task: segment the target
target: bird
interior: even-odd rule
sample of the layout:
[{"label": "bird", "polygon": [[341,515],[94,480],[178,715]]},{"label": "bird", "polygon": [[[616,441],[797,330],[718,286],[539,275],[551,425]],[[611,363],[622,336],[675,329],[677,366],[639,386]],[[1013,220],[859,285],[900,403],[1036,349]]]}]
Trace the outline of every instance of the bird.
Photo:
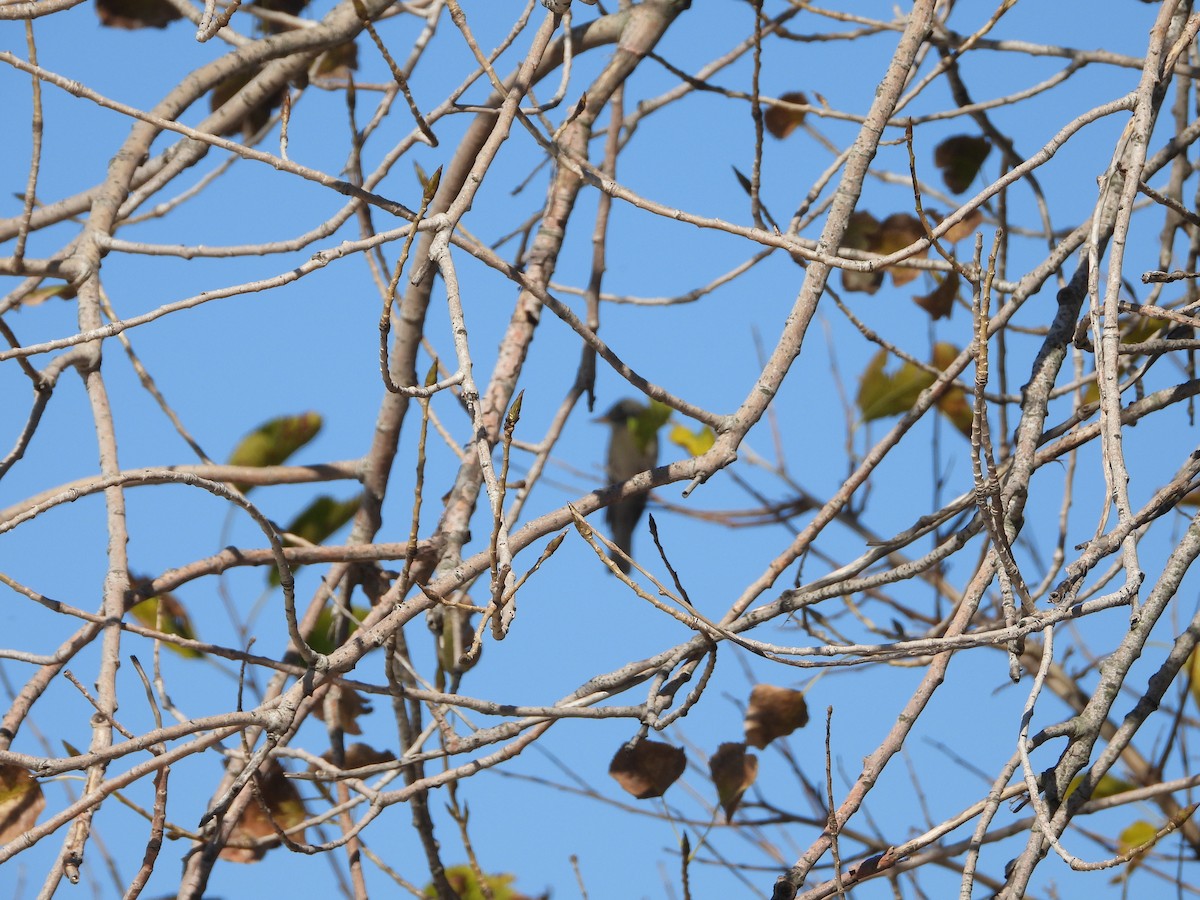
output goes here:
[{"label": "bird", "polygon": [[[606,465],[607,476],[612,484],[623,482],[637,474],[656,467],[658,458],[658,443],[656,432],[637,428],[637,423],[649,411],[645,405],[631,398],[625,398],[618,402],[596,421],[610,426],[611,432]],[[646,506],[647,498],[644,493],[613,502],[606,508],[606,520],[612,541],[628,558],[631,550],[633,532]],[[610,557],[623,573],[628,574],[631,567],[630,560],[614,552]]]}]

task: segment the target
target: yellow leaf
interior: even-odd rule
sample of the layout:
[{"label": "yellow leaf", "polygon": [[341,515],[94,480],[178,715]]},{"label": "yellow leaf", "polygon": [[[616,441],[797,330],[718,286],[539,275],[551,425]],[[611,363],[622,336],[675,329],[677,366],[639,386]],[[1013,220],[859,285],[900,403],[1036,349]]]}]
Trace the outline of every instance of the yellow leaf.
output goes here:
[{"label": "yellow leaf", "polygon": [[[1090,799],[1101,799],[1117,795],[1134,789],[1134,785],[1106,773],[1100,780],[1093,790]],[[1064,800],[1070,797],[1076,790],[1083,779],[1083,775],[1077,775],[1070,783],[1064,795]]]},{"label": "yellow leaf", "polygon": [[1138,820],[1122,831],[1119,836],[1118,846],[1122,853],[1141,848],[1147,849],[1156,839],[1158,828],[1143,820]]},{"label": "yellow leaf", "polygon": [[686,451],[690,456],[700,456],[712,447],[715,440],[715,434],[709,426],[702,426],[695,431],[690,430],[681,424],[677,424],[672,429],[669,435],[669,440]]},{"label": "yellow leaf", "polygon": [[0,845],[16,839],[32,829],[46,803],[39,783],[27,769],[13,764],[0,765]]}]

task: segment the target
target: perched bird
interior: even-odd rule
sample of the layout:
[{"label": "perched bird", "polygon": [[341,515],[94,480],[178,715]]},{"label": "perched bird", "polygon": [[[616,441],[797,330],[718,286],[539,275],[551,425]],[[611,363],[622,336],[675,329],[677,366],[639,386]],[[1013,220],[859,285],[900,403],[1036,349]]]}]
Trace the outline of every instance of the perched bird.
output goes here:
[{"label": "perched bird", "polygon": [[[609,425],[611,430],[606,469],[610,483],[620,483],[641,472],[656,467],[658,458],[658,442],[653,426],[637,428],[639,421],[646,422],[647,407],[635,400],[627,398],[617,403],[596,421]],[[644,493],[609,504],[606,510],[606,519],[611,539],[625,554],[630,555],[633,532],[646,506],[647,498]],[[631,563],[615,554],[611,556],[622,572],[629,573]]]}]

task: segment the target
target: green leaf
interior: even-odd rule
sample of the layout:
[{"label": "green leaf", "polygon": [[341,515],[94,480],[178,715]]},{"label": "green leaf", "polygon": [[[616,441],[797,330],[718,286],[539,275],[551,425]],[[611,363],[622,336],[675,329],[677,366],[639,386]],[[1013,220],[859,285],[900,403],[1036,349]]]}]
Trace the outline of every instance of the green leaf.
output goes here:
[{"label": "green leaf", "polygon": [[[342,527],[353,517],[361,506],[362,498],[361,494],[344,501],[340,501],[328,495],[321,495],[311,502],[283,531],[296,536],[311,544],[321,544]],[[279,585],[279,575],[277,567],[272,569],[268,579],[272,585]],[[300,566],[293,565],[293,571]]]},{"label": "green leaf", "polygon": [[[316,652],[326,656],[332,653],[341,645],[335,645],[333,641],[335,614],[333,608],[327,604],[321,610],[312,630],[307,639],[310,647]],[[352,606],[349,613],[357,623],[361,623],[367,616],[370,610],[365,607]],[[357,624],[350,626],[347,630],[347,637],[357,630]]]},{"label": "green leaf", "polygon": [[[486,900],[478,878],[468,864],[446,868],[445,874],[448,881],[461,900]],[[484,880],[493,900],[516,900],[519,896],[511,886],[516,876],[509,874],[485,875]],[[423,890],[426,897],[436,898],[438,894],[435,886],[431,883]]]},{"label": "green leaf", "polygon": [[910,362],[904,362],[893,374],[885,371],[888,355],[887,350],[880,350],[872,359],[860,379],[857,403],[864,422],[908,412],[912,408],[921,392],[934,382],[934,376]]},{"label": "green leaf", "polygon": [[[275,418],[263,424],[242,439],[229,457],[229,464],[239,466],[266,467],[282,464],[294,453],[312,440],[322,427],[322,418],[318,413],[309,411],[298,415]],[[234,482],[235,487],[247,493],[253,486]]]},{"label": "green leaf", "polygon": [[[189,617],[183,604],[171,593],[165,593],[141,601],[130,608],[130,613],[144,626],[186,639],[194,640],[196,636]],[[164,641],[162,646],[186,658],[199,658],[204,656],[203,652],[192,648],[183,647]],[[162,620],[161,627],[158,620],[160,605],[162,610]]]}]

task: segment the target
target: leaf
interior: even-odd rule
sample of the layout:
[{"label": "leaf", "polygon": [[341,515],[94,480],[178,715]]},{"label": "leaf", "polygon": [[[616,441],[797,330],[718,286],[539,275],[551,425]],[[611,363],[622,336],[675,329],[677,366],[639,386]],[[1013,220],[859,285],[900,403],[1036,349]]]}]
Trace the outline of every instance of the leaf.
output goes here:
[{"label": "leaf", "polygon": [[[196,636],[185,607],[174,595],[168,592],[145,599],[131,606],[129,610],[130,614],[142,624],[149,628],[190,640],[194,640]],[[188,647],[184,647],[168,642],[162,642],[166,648],[186,658],[200,658],[204,656],[204,652]],[[139,579],[131,575],[130,579],[133,584],[148,584],[147,579]],[[159,612],[161,606],[162,616],[161,627],[159,623]]]},{"label": "leaf", "polygon": [[96,0],[95,7],[101,26],[131,30],[149,27],[163,29],[170,22],[181,18],[181,13],[165,0]]},{"label": "leaf", "polygon": [[358,50],[356,42],[351,40],[334,46],[319,56],[312,70],[312,77],[348,78],[350,73],[358,69]]},{"label": "leaf", "polygon": [[[286,778],[284,769],[272,758],[255,773],[253,780],[258,787],[258,794],[253,795],[231,832],[228,844],[220,852],[220,858],[231,862],[250,863],[261,860],[268,849],[278,844],[277,840],[263,843],[256,846],[236,846],[275,836],[276,830],[271,823],[286,831],[304,821],[307,815],[295,783]],[[304,828],[289,836],[298,842],[303,842]],[[252,786],[248,783],[243,790],[252,791]]]},{"label": "leaf", "polygon": [[961,279],[957,272],[952,271],[944,274],[933,291],[926,295],[918,295],[913,297],[914,302],[928,313],[934,321],[943,318],[949,318],[953,309]]},{"label": "leaf", "polygon": [[[389,751],[379,751],[364,743],[357,742],[345,747],[342,768],[345,771],[379,764],[394,761],[396,756]],[[321,759],[333,764],[333,751],[329,750],[321,755]],[[310,770],[316,771],[315,767],[310,766]]]},{"label": "leaf", "polygon": [[717,790],[718,798],[728,823],[736,811],[746,790],[753,784],[757,775],[758,763],[756,755],[747,753],[745,743],[722,743],[709,761],[710,774]]},{"label": "leaf", "polygon": [[66,300],[76,297],[77,290],[75,286],[68,284],[60,284],[37,288],[21,297],[21,307],[30,307],[38,305],[54,297]]},{"label": "leaf", "polygon": [[695,431],[691,431],[685,426],[677,424],[672,429],[669,435],[669,440],[686,451],[690,456],[699,456],[708,451],[713,445],[715,441],[715,434],[709,426],[703,425]]},{"label": "leaf", "polygon": [[[309,0],[257,0],[249,6],[272,12],[277,12],[292,16],[298,16],[308,4]],[[256,17],[255,30],[262,35],[279,34],[294,30],[296,26],[291,23]]]},{"label": "leaf", "polygon": [[979,208],[975,208],[968,215],[948,229],[941,239],[946,242],[954,244],[974,234],[983,219],[982,212]]},{"label": "leaf", "polygon": [[[335,612],[331,604],[326,604],[321,610],[311,632],[307,637],[308,644],[314,651],[323,655],[328,655],[334,652],[341,643],[335,645],[333,641],[335,616]],[[362,622],[369,613],[369,608],[352,606],[350,612],[355,622],[350,624],[346,632],[347,636],[352,635],[357,629],[358,623]],[[339,619],[342,614],[338,613]]]},{"label": "leaf", "polygon": [[[971,437],[974,416],[973,401],[962,388],[954,387],[943,394],[936,404],[939,410],[967,439]],[[956,346],[942,341],[934,346],[932,364],[943,371],[956,359],[960,351]]]},{"label": "leaf", "polygon": [[[927,236],[918,218],[906,213],[894,213],[881,222],[867,211],[857,211],[851,215],[841,246],[846,248],[887,255],[905,248]],[[874,294],[882,284],[884,271],[891,271],[894,286],[901,286],[915,279],[920,274],[920,270],[901,264],[896,264],[881,270],[866,272],[842,269],[843,287],[848,291]],[[925,258],[928,252],[928,248],[913,254],[913,258]]]},{"label": "leaf", "polygon": [[[340,501],[328,495],[322,495],[313,500],[283,531],[311,544],[317,545],[321,544],[351,520],[361,506],[362,498],[361,494],[344,501]],[[280,583],[279,572],[276,567],[272,567],[268,577],[269,582],[273,587]],[[291,568],[295,571],[300,566],[294,563]]]},{"label": "leaf", "polygon": [[[1186,669],[1188,681],[1188,690],[1197,706],[1200,707],[1200,654],[1194,649],[1186,662]],[[1184,497],[1180,503],[1186,502],[1190,505],[1200,505],[1200,499],[1194,498],[1192,494],[1200,494],[1200,491],[1193,491]]]},{"label": "leaf", "polygon": [[1131,322],[1123,322],[1121,343],[1132,344],[1141,343],[1151,339],[1156,334],[1165,327],[1169,327],[1172,323],[1168,320],[1150,317],[1134,316]]},{"label": "leaf", "polygon": [[[1134,789],[1134,785],[1106,773],[1100,780],[1094,788],[1089,799],[1097,800],[1117,795]],[[1084,777],[1081,773],[1073,778],[1063,796],[1064,801],[1071,796],[1082,782]]]},{"label": "leaf", "polygon": [[1135,849],[1143,848],[1147,851],[1155,841],[1159,829],[1150,823],[1143,820],[1138,820],[1119,833],[1118,846],[1120,853],[1125,853]]},{"label": "leaf", "polygon": [[[307,412],[293,416],[284,416],[270,420],[260,426],[241,440],[229,458],[229,464],[237,466],[268,467],[282,464],[294,453],[312,440],[322,427],[322,418],[317,412]],[[233,483],[236,487],[244,493],[252,489],[251,485]]]},{"label": "leaf", "polygon": [[[438,605],[425,614],[427,625],[434,634],[439,665],[442,671],[454,675],[462,675],[476,665],[482,652],[482,645],[473,656],[467,654],[473,645],[475,630],[472,622],[473,614],[459,607]],[[464,595],[459,598],[461,602],[471,603],[469,596]]]},{"label": "leaf", "polygon": [[[337,694],[333,699],[337,718],[336,725],[348,735],[362,735],[362,730],[358,722],[358,717],[369,714],[372,710],[371,704],[358,693],[352,689],[336,684],[330,687],[331,694]],[[313,716],[327,723],[325,701],[314,705]]]},{"label": "leaf", "polygon": [[785,138],[803,123],[805,116],[805,110],[789,108],[786,104],[808,105],[808,100],[805,94],[801,92],[787,92],[779,98],[780,104],[771,104],[764,113],[764,124],[769,133],[777,139]]},{"label": "leaf", "polygon": [[[483,874],[483,886],[474,870],[467,864],[445,868],[445,876],[451,887],[461,900],[532,900],[528,896],[518,892],[510,886],[516,880],[514,875],[505,873],[494,875]],[[423,896],[436,899],[439,894],[436,886],[431,883],[423,889]],[[540,900],[548,900],[547,894]],[[487,894],[482,888],[487,887]]]},{"label": "leaf", "polygon": [[732,169],[740,187],[749,195],[752,194],[752,183],[750,179],[735,166],[733,166]]},{"label": "leaf", "polygon": [[33,828],[38,816],[45,807],[45,800],[40,785],[30,771],[23,767],[11,764],[2,764],[0,768],[0,844],[5,844],[20,837]]},{"label": "leaf", "polygon": [[362,494],[340,501],[328,495],[322,495],[313,500],[288,526],[285,531],[312,544],[320,544],[351,520],[361,506]]},{"label": "leaf", "polygon": [[757,684],[752,689],[744,722],[746,744],[763,750],[774,739],[788,735],[807,724],[809,717],[804,694],[800,691],[764,684]]},{"label": "leaf", "polygon": [[[887,255],[903,249],[927,236],[920,221],[915,217],[906,213],[896,213],[887,217],[880,225],[872,251],[883,255]],[[894,286],[899,287],[917,278],[921,270],[900,264],[885,267],[891,272]],[[925,258],[928,252],[928,248],[915,254],[910,258]]]},{"label": "leaf", "polygon": [[[250,108],[242,118],[228,125],[219,132],[223,135],[229,135],[240,129],[245,137],[249,138],[263,128],[270,119],[273,110],[281,105],[287,88],[284,87]],[[260,71],[260,67],[253,67],[247,70],[233,73],[215,85],[210,95],[210,110],[214,112],[239,93]]]},{"label": "leaf", "polygon": [[1151,850],[1158,837],[1158,829],[1153,825],[1143,820],[1137,820],[1118,835],[1118,853],[1131,855],[1122,872],[1109,882],[1114,883],[1127,880],[1130,876],[1140,865],[1144,856]]},{"label": "leaf", "polygon": [[941,170],[944,183],[954,193],[963,193],[979,173],[981,166],[991,151],[991,142],[984,136],[958,135],[946,139],[936,146],[934,153],[934,165]]},{"label": "leaf", "polygon": [[[880,224],[873,215],[865,211],[856,211],[851,215],[842,242],[842,247],[850,249],[872,252],[878,235]],[[884,277],[883,271],[861,271],[842,269],[841,273],[843,288],[848,292],[860,292],[874,294],[882,284]]]},{"label": "leaf", "polygon": [[686,767],[686,755],[683,749],[664,743],[644,739],[632,744],[623,744],[611,760],[608,772],[626,792],[638,799],[647,799],[660,796],[682,775]]},{"label": "leaf", "polygon": [[887,350],[880,350],[871,360],[860,379],[857,403],[864,422],[908,412],[915,403],[921,392],[932,384],[936,377],[908,361],[903,362],[899,369],[892,374],[885,371],[888,355]]}]

